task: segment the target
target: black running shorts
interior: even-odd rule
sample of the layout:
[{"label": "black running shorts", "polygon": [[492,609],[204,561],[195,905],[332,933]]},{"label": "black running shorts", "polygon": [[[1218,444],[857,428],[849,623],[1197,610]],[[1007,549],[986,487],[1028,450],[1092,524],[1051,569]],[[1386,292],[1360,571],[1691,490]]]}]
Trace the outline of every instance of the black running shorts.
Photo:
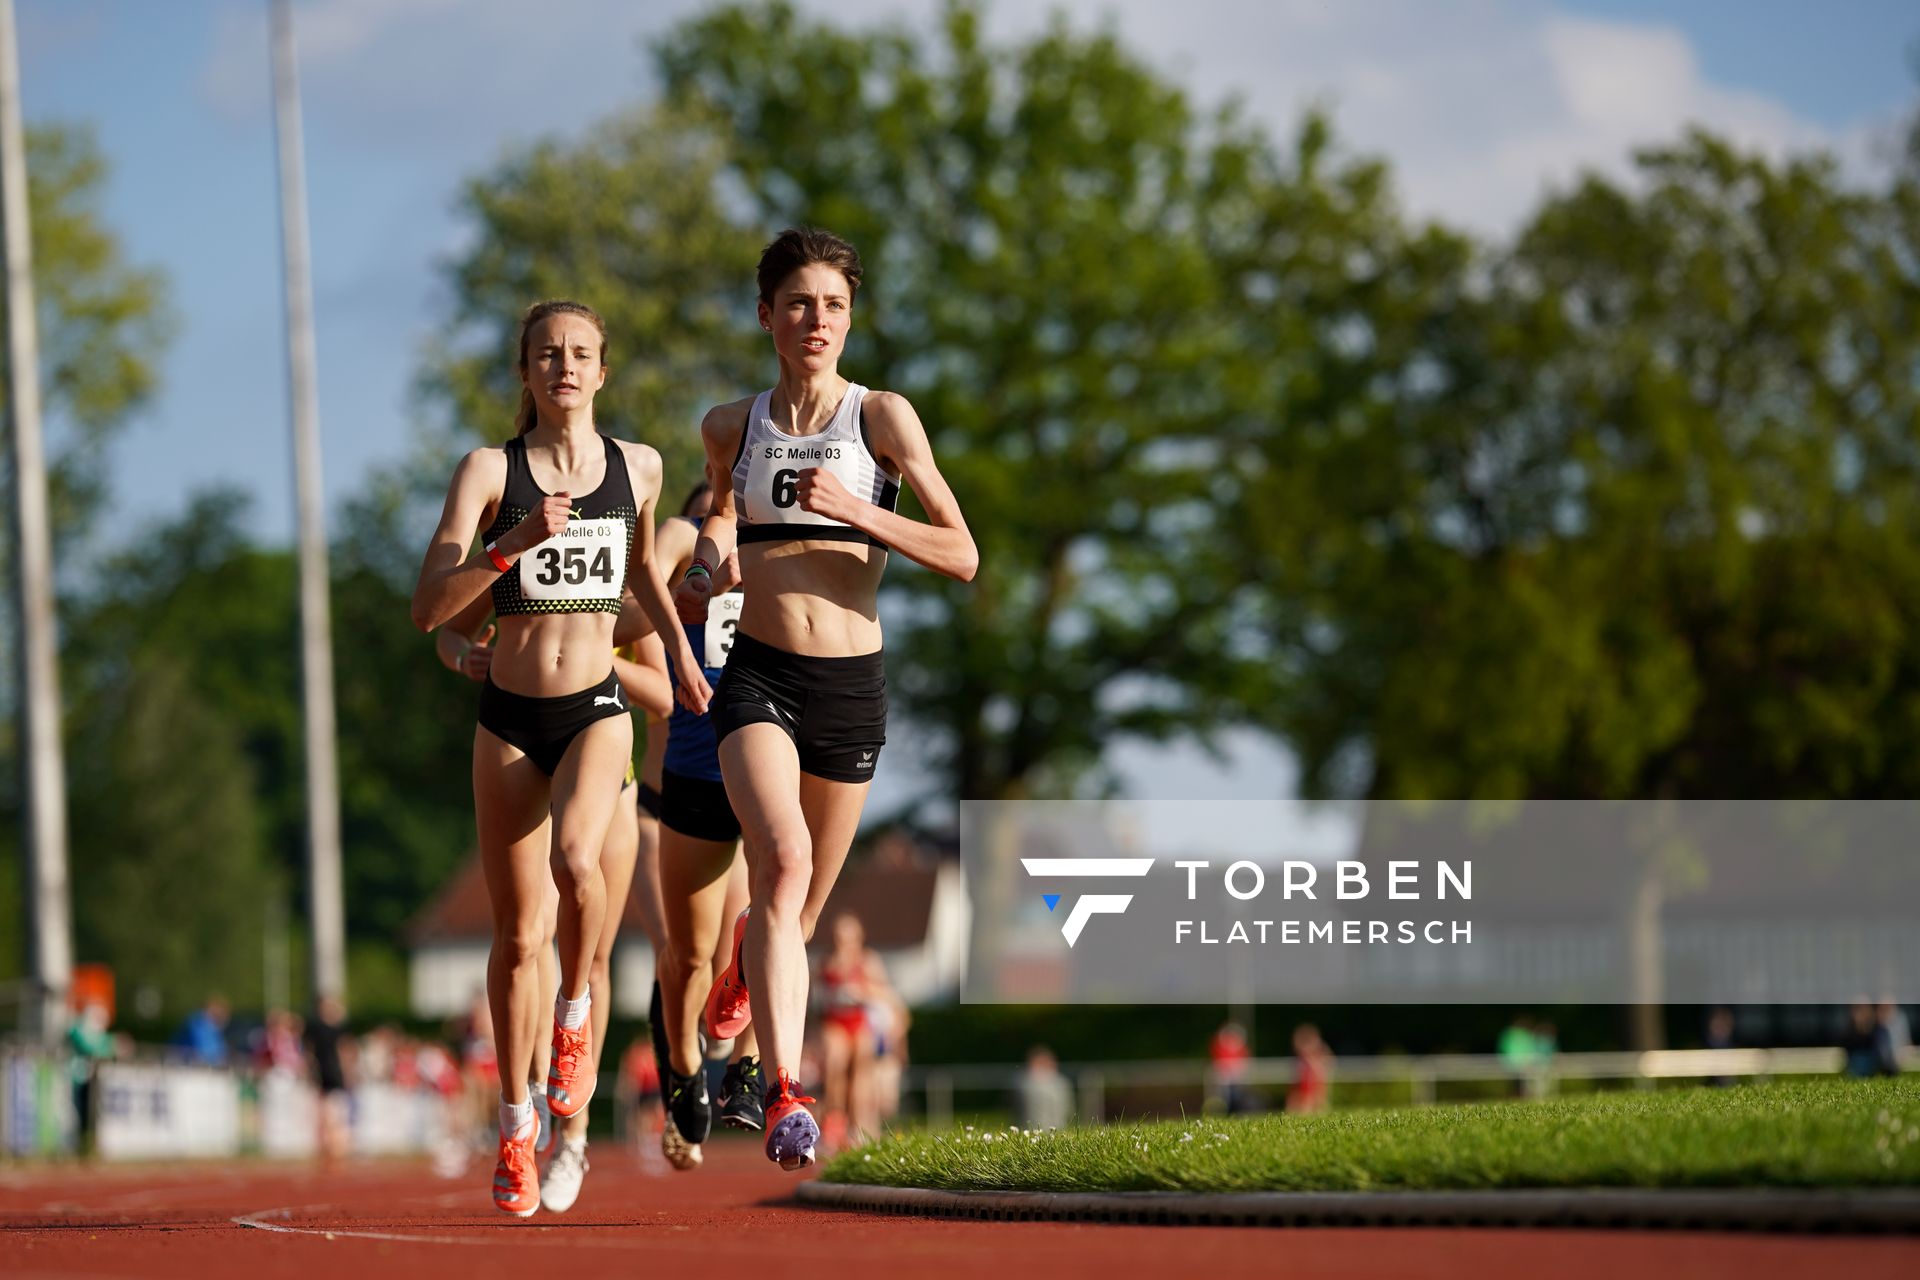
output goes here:
[{"label": "black running shorts", "polygon": [[661,793],[642,780],[638,785],[636,802],[639,812],[656,820],[660,819],[662,800]]},{"label": "black running shorts", "polygon": [[681,835],[698,840],[731,843],[740,838],[741,828],[729,802],[724,783],[687,776],[668,770],[663,772],[660,820],[665,827]]},{"label": "black running shorts", "polygon": [[549,698],[523,696],[502,690],[489,679],[481,687],[478,716],[480,726],[525,754],[540,769],[551,777],[577,735],[596,720],[627,714],[628,705],[612,670],[601,683],[577,693]]},{"label": "black running shorts", "polygon": [[848,657],[818,657],[792,654],[738,632],[710,709],[718,743],[746,724],[766,722],[779,726],[795,743],[801,771],[833,781],[863,783],[872,780],[885,739],[887,700],[883,651]]}]

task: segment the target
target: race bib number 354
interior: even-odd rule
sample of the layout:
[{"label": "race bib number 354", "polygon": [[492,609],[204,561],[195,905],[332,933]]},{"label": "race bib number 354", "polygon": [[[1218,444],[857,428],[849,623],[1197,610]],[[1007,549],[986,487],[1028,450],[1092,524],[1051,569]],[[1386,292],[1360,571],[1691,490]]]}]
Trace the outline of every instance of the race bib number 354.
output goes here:
[{"label": "race bib number 354", "polygon": [[604,600],[618,597],[626,565],[626,524],[619,518],[573,521],[567,528],[528,551],[517,563],[522,597],[529,600]]}]

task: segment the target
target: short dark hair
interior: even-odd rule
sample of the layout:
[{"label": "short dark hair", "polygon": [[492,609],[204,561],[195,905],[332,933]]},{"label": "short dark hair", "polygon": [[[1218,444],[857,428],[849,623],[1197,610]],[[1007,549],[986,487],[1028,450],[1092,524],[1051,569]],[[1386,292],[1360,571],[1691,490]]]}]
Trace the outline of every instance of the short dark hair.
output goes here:
[{"label": "short dark hair", "polygon": [[862,268],[858,252],[848,241],[826,230],[811,227],[787,228],[762,251],[757,270],[757,281],[760,299],[770,305],[777,287],[796,271],[808,265],[822,264],[838,269],[848,282],[851,295],[856,295],[862,279]]}]

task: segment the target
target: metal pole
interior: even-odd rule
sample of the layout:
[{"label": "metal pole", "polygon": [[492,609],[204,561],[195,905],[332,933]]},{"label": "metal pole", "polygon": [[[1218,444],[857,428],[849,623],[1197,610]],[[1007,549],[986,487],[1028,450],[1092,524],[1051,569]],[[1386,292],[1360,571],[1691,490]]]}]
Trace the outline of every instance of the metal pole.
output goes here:
[{"label": "metal pole", "polygon": [[36,1021],[42,1038],[50,1042],[62,1033],[72,962],[64,775],[50,539],[38,372],[36,306],[32,273],[28,186],[20,105],[18,51],[12,0],[0,0],[0,203],[4,232],[8,343],[8,380],[14,455],[19,617],[22,652],[23,754],[27,778],[25,816],[33,975],[40,988]]},{"label": "metal pole", "polygon": [[289,354],[289,382],[299,529],[300,614],[309,834],[308,877],[313,996],[345,996],[344,923],[327,562],[318,425],[316,365],[302,139],[290,0],[272,0],[271,16],[284,279]]}]

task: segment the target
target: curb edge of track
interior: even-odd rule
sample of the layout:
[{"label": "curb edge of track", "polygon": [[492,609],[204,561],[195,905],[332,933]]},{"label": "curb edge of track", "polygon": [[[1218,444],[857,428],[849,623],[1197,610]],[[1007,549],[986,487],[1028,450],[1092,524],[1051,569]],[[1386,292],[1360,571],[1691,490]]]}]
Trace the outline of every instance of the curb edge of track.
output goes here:
[{"label": "curb edge of track", "polygon": [[1578,1189],[1521,1189],[1502,1191],[1262,1192],[1257,1193],[960,1191],[811,1181],[796,1188],[795,1199],[811,1208],[1000,1221],[1055,1221],[1116,1224],[1293,1227],[1459,1227],[1897,1234],[1920,1234],[1920,1191],[1849,1189]]}]

